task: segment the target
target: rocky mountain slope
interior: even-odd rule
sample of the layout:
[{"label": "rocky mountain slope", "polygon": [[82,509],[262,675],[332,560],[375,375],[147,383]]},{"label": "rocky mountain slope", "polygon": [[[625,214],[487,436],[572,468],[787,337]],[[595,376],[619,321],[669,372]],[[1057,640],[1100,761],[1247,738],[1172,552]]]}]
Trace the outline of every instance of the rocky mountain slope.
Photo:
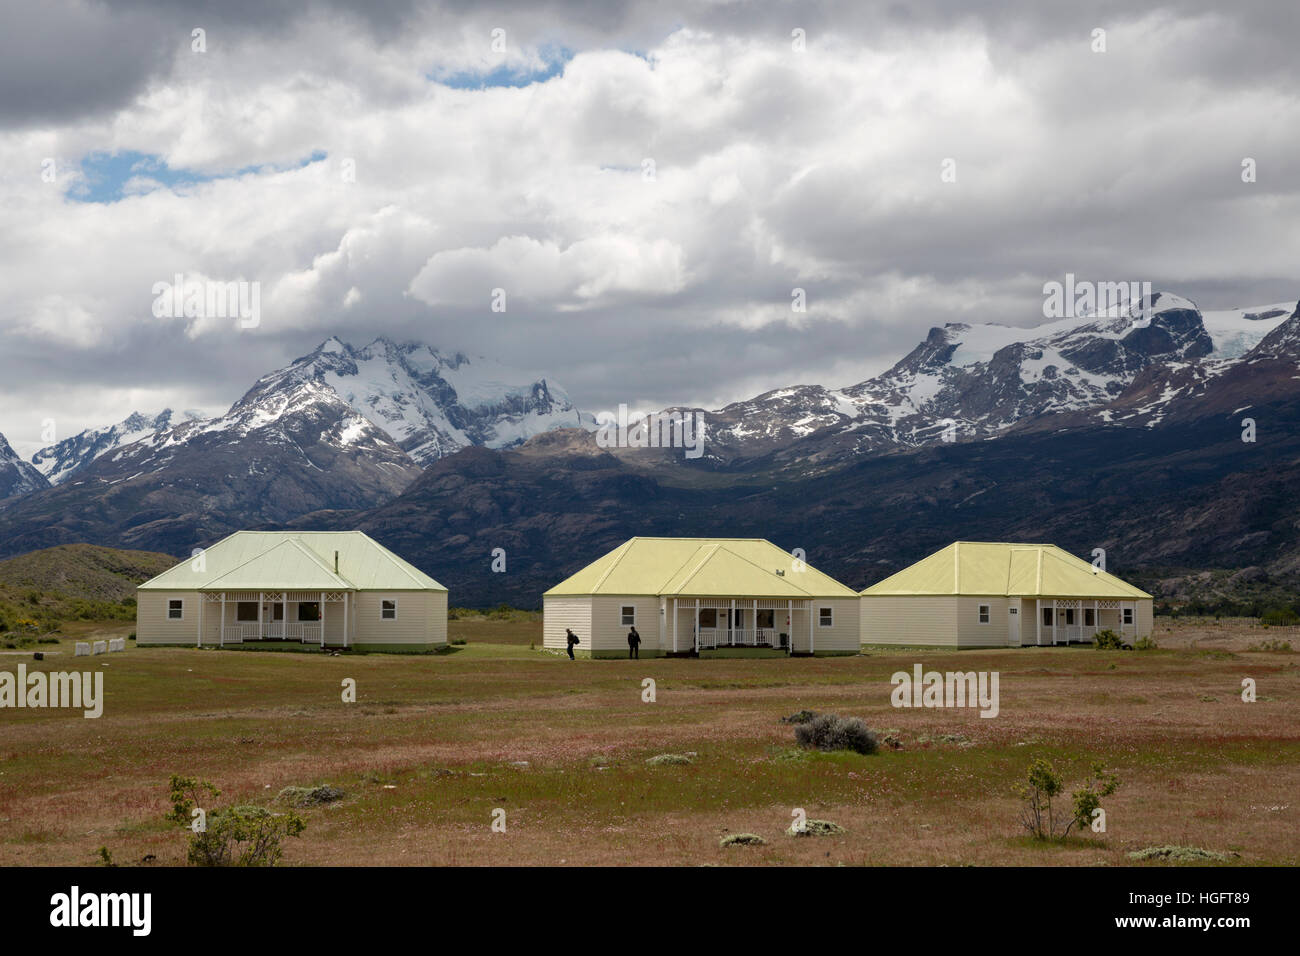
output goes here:
[{"label": "rocky mountain slope", "polygon": [[12,502],[30,495],[49,486],[49,482],[39,470],[23,459],[13,450],[4,436],[0,434],[0,508],[8,502]]}]

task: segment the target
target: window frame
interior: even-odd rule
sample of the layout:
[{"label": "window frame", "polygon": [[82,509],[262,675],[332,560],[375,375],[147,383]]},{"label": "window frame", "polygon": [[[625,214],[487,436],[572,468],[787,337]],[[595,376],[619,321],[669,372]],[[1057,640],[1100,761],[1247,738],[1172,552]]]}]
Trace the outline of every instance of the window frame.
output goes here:
[{"label": "window frame", "polygon": [[[396,596],[380,599],[379,617],[381,621],[394,621],[398,620],[398,602]],[[386,616],[386,611],[389,610],[385,605],[391,605],[392,616]]]},{"label": "window frame", "polygon": [[[319,601],[300,601],[296,603],[296,623],[320,623],[321,617],[321,606]],[[316,609],[316,616],[313,618],[303,618],[303,612],[304,607],[312,607],[313,605]]]},{"label": "window frame", "polygon": [[1124,625],[1133,625],[1136,619],[1135,610],[1132,608],[1121,608],[1121,623]]},{"label": "window frame", "polygon": [[[258,601],[236,601],[235,618],[236,623],[256,623],[259,619],[258,611],[259,611]],[[242,617],[241,614],[245,607],[251,607],[252,613],[252,617]]]},{"label": "window frame", "polygon": [[[185,602],[185,598],[171,598],[167,598],[166,617],[167,621],[185,621],[185,616],[184,612]],[[180,606],[174,609],[172,608],[173,603]],[[174,616],[173,610],[180,612]]]},{"label": "window frame", "polygon": [[834,610],[833,606],[818,606],[818,627],[834,627]]},{"label": "window frame", "polygon": [[977,604],[977,622],[981,625],[987,625],[991,624],[991,604]]},{"label": "window frame", "polygon": [[[636,627],[637,623],[637,606],[635,605],[620,605],[619,619],[621,627]],[[628,615],[624,612],[631,609],[631,622],[627,620]]]}]

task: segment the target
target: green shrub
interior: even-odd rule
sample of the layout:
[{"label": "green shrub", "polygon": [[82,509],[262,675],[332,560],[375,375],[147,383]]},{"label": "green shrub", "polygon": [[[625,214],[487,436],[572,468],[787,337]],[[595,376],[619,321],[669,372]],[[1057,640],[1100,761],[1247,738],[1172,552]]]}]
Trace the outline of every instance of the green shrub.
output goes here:
[{"label": "green shrub", "polygon": [[801,724],[809,722],[817,716],[816,712],[806,709],[801,709],[793,714],[781,718],[782,723],[795,724]]},{"label": "green shrub", "polygon": [[339,800],[346,796],[346,792],[339,788],[325,784],[314,788],[291,786],[283,788],[278,794],[276,799],[281,802],[297,808],[325,805]]},{"label": "green shrub", "polygon": [[1136,641],[1133,646],[1135,651],[1146,651],[1158,649],[1158,643],[1149,636],[1144,636]]},{"label": "green shrub", "polygon": [[652,766],[681,765],[688,765],[693,762],[692,757],[684,754],[677,754],[665,753],[650,758],[646,760],[647,765]]},{"label": "green shrub", "polygon": [[221,792],[211,783],[173,774],[169,783],[172,808],[165,818],[190,830],[187,861],[194,866],[275,866],[282,857],[282,840],[286,837],[299,837],[305,828],[305,822],[294,813],[274,814],[262,807],[242,805],[225,808],[205,808],[206,824],[202,832],[193,832],[191,814],[205,798],[217,798]]},{"label": "green shrub", "polygon": [[1130,859],[1142,861],[1149,860],[1166,860],[1172,862],[1228,862],[1235,854],[1231,855],[1201,848],[1173,845],[1164,845],[1145,848],[1127,854]]},{"label": "green shrub", "polygon": [[821,714],[806,722],[795,725],[795,739],[800,746],[826,751],[849,750],[862,754],[874,754],[878,748],[877,738],[860,718],[853,717],[843,718],[835,714]]},{"label": "green shrub", "polygon": [[847,832],[842,826],[830,821],[814,819],[809,819],[804,822],[803,828],[797,829],[794,823],[786,830],[787,835],[796,837],[827,836],[841,834]]},{"label": "green shrub", "polygon": [[738,833],[723,837],[720,841],[720,847],[743,846],[764,845],[768,842],[759,835],[750,833]]},{"label": "green shrub", "polygon": [[1112,630],[1108,629],[1098,632],[1094,637],[1094,647],[1098,649],[1109,649],[1118,650],[1123,648],[1123,642],[1121,637]]},{"label": "green shrub", "polygon": [[1286,607],[1270,609],[1261,615],[1260,622],[1264,627],[1277,626],[1293,626],[1300,622],[1300,618],[1293,609]]},{"label": "green shrub", "polygon": [[1035,839],[1044,840],[1050,839],[1063,840],[1074,826],[1082,829],[1091,825],[1093,811],[1100,807],[1101,798],[1113,794],[1120,784],[1115,774],[1106,773],[1100,764],[1093,764],[1091,776],[1082,787],[1072,794],[1071,815],[1056,820],[1054,801],[1064,790],[1062,778],[1048,761],[1039,757],[1033,761],[1028,771],[1026,784],[1018,788],[1016,792],[1025,802],[1021,815],[1021,823]]}]

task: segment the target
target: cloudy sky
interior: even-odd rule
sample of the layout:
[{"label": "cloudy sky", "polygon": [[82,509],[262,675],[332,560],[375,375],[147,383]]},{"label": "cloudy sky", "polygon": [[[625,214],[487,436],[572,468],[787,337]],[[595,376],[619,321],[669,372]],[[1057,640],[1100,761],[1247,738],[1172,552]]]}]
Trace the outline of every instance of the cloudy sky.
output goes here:
[{"label": "cloudy sky", "polygon": [[[1300,297],[1300,59],[1294,54],[1294,3],[973,2],[513,3],[332,0],[306,5],[250,0],[55,0],[4,6],[0,25],[0,431],[24,454],[39,448],[42,420],[55,419],[59,436],[168,406],[221,412],[256,379],[335,334],[359,345],[386,334],[542,371],[585,408],[718,405],[785,384],[852,384],[892,364],[933,326],[952,321],[1042,322],[1043,283],[1071,273],[1100,281],[1150,281],[1213,309]],[[260,284],[260,322],[154,313],[157,283],[185,279]],[[806,312],[791,310],[792,289],[806,290]],[[1242,182],[1244,159],[1256,161],[1257,181]],[[505,311],[493,311],[493,289],[505,290]]]}]

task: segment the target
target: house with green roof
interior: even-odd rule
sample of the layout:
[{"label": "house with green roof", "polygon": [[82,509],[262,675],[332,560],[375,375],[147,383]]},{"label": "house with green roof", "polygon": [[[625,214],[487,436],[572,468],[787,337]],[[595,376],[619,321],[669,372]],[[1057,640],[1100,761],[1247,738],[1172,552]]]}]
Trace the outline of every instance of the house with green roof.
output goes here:
[{"label": "house with green roof", "polygon": [[1128,642],[1151,634],[1153,623],[1152,595],[1051,544],[956,542],[862,591],[861,635],[863,645],[925,645],[964,648],[1089,643],[1100,630],[1112,630]]},{"label": "house with green roof", "polygon": [[800,553],[792,554],[763,539],[718,538],[634,537],[543,593],[545,647],[564,650],[568,628],[580,638],[574,653],[590,657],[627,657],[627,635],[634,625],[642,638],[641,655],[806,655],[857,654],[859,647],[859,599],[856,592],[807,564]]},{"label": "house with green roof", "polygon": [[187,644],[213,646],[285,641],[335,647],[404,652],[432,651],[447,644],[447,588],[361,532],[269,532],[243,531],[232,534],[137,588],[137,645]]}]

